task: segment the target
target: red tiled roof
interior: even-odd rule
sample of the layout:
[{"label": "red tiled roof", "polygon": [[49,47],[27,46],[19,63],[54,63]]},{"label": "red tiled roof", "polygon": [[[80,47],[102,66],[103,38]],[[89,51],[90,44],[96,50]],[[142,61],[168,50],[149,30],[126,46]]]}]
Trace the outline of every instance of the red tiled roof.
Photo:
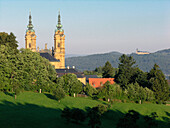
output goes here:
[{"label": "red tiled roof", "polygon": [[95,88],[97,88],[101,87],[108,81],[111,83],[109,84],[114,84],[114,78],[89,78],[89,84]]}]

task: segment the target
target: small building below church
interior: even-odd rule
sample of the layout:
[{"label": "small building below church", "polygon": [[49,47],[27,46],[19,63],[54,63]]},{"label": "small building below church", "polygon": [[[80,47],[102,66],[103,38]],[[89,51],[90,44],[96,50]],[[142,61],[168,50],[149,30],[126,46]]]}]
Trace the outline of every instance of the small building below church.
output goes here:
[{"label": "small building below church", "polygon": [[81,72],[76,69],[75,68],[75,67],[72,68],[68,67],[64,69],[56,69],[57,75],[57,77],[60,77],[66,74],[74,74],[78,77],[76,78],[85,85],[86,85],[86,78],[83,72]]},{"label": "small building below church", "polygon": [[100,88],[103,87],[104,84],[108,81],[111,83],[109,84],[114,84],[115,83],[114,78],[89,78],[89,83],[92,87],[96,88]]}]

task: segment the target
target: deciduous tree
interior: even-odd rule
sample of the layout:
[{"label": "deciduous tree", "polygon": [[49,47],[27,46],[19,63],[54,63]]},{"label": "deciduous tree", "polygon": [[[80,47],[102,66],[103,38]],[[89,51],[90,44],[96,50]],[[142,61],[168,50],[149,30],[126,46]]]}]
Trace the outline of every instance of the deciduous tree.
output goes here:
[{"label": "deciduous tree", "polygon": [[84,88],[83,89],[86,94],[91,97],[98,92],[97,91],[95,88],[94,88],[88,83],[84,86]]},{"label": "deciduous tree", "polygon": [[114,85],[111,85],[109,81],[108,81],[104,84],[103,89],[102,87],[99,93],[100,96],[107,99],[108,101],[109,102],[113,97],[115,90]]},{"label": "deciduous tree", "polygon": [[69,94],[69,95],[73,95],[75,92],[77,94],[82,91],[83,87],[81,86],[83,86],[81,82],[78,80],[76,75],[74,74],[67,74],[62,76],[64,81],[64,85],[62,86],[65,92]]},{"label": "deciduous tree", "polygon": [[7,45],[11,47],[11,48],[15,50],[15,52],[19,50],[17,50],[18,45],[18,41],[17,43],[15,35],[11,32],[10,34],[4,32],[0,32],[0,45],[5,45],[6,46]]},{"label": "deciduous tree", "polygon": [[117,124],[117,128],[138,128],[139,127],[136,123],[139,118],[139,113],[133,110],[129,110],[127,114],[122,118],[120,118],[118,123]]},{"label": "deciduous tree", "polygon": [[65,93],[63,89],[59,86],[53,91],[54,98],[60,102],[60,100],[64,98],[65,97]]}]

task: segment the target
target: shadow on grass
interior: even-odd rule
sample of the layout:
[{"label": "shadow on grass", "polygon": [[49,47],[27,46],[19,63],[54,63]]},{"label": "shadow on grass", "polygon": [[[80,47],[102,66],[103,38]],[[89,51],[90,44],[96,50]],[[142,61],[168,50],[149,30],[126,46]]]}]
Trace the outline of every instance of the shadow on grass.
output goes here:
[{"label": "shadow on grass", "polygon": [[[139,128],[170,128],[170,118],[166,117],[162,117],[163,121],[161,120],[153,119],[152,121],[148,122],[145,120],[146,116],[146,115],[142,115],[141,114],[137,112],[139,115],[139,120],[138,118],[136,123],[138,127]],[[113,126],[111,127],[116,128],[117,124],[121,118],[125,117],[126,115],[126,113],[123,113],[118,110],[108,110],[108,111],[104,113],[102,118],[103,120],[103,127],[108,127]],[[126,124],[126,128],[132,128],[130,124],[130,127],[127,126],[128,123],[122,122],[120,123],[124,123]],[[147,116],[151,116],[149,115],[147,115]],[[125,121],[124,118],[123,120]],[[167,111],[166,113],[168,113]],[[154,125],[155,124],[157,125]]]},{"label": "shadow on grass", "polygon": [[3,93],[9,96],[14,97],[16,95],[14,93],[10,92],[5,92]]},{"label": "shadow on grass", "polygon": [[[72,127],[75,128],[87,128],[88,126],[88,118],[83,124],[79,125],[73,123],[67,124],[65,120],[66,119],[61,118],[62,109],[58,108],[56,109],[52,108],[48,108],[43,106],[39,106],[34,104],[26,103],[22,104],[17,102],[15,103],[4,100],[0,102],[0,120],[1,128],[39,128],[37,127],[44,128],[68,128]],[[118,110],[109,110],[103,114],[101,118],[102,123],[101,127],[106,128],[112,128],[116,127],[117,122],[118,124],[119,119],[125,116],[125,113],[123,113]],[[159,125],[156,127],[167,128],[170,126],[169,121],[169,112],[164,112],[166,113],[168,117],[163,117],[161,118],[165,121],[153,120]],[[140,118],[138,122],[137,121],[139,128],[147,127],[146,126],[146,122],[145,124],[144,115],[139,114]],[[91,108],[87,107],[86,107],[86,112]],[[52,96],[48,95],[46,95],[50,97]]]},{"label": "shadow on grass", "polygon": [[54,96],[53,95],[48,93],[44,93],[45,96],[51,99],[55,100]]},{"label": "shadow on grass", "polygon": [[64,127],[62,126],[66,127],[68,126],[64,125],[64,121],[60,118],[61,112],[61,110],[59,109],[48,108],[43,106],[39,106],[34,104],[25,103],[25,104],[9,102],[5,100],[0,103],[0,120],[1,128],[39,128],[37,127],[46,128],[51,128]]},{"label": "shadow on grass", "polygon": [[165,111],[166,115],[170,117],[170,113]]}]

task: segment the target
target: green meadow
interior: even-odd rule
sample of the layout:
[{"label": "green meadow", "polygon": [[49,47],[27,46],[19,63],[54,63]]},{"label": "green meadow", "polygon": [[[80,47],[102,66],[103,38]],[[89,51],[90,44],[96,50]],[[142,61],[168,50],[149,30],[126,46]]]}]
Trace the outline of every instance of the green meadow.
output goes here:
[{"label": "green meadow", "polygon": [[[88,119],[81,124],[75,124],[73,123],[67,124],[65,120],[60,116],[62,111],[65,107],[74,108],[79,108],[85,111],[87,107],[94,107],[99,104],[108,105],[108,103],[104,101],[97,100],[93,100],[89,98],[75,97],[77,98],[67,96],[59,102],[53,99],[50,94],[27,92],[21,93],[15,101],[13,94],[0,92],[0,128],[36,128],[40,127],[41,128],[84,128],[88,127]],[[102,114],[102,123],[101,128],[112,128],[116,127],[118,120],[125,115],[128,111],[132,109],[140,113],[140,118],[137,123],[138,123],[140,128],[145,127],[145,123],[142,116],[149,115],[153,112],[156,112],[159,116],[156,121],[158,123],[158,127],[165,128],[170,127],[170,106],[154,104],[149,103],[149,104],[122,103],[121,103],[113,103],[106,113]]]}]

